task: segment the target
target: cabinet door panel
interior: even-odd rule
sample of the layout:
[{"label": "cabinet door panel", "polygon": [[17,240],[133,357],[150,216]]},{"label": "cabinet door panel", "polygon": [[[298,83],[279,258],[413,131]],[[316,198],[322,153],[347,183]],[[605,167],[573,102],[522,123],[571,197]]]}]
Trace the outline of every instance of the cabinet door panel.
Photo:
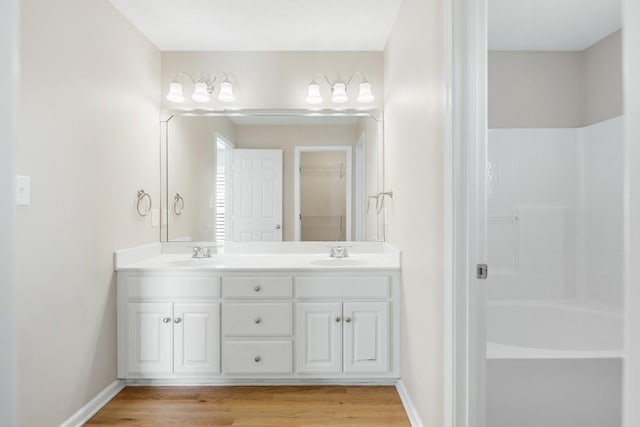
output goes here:
[{"label": "cabinet door panel", "polygon": [[372,302],[370,303],[344,303],[343,311],[344,315],[344,373],[361,372],[380,373],[389,371],[389,302]]},{"label": "cabinet door panel", "polygon": [[128,303],[128,369],[129,373],[150,374],[170,374],[172,370],[172,350],[173,340],[172,303]]},{"label": "cabinet door panel", "polygon": [[296,307],[296,371],[300,373],[336,373],[341,372],[342,364],[342,340],[341,303],[298,303]]},{"label": "cabinet door panel", "polygon": [[219,303],[175,303],[174,308],[174,353],[174,373],[179,374],[192,374],[215,373],[219,372]]}]

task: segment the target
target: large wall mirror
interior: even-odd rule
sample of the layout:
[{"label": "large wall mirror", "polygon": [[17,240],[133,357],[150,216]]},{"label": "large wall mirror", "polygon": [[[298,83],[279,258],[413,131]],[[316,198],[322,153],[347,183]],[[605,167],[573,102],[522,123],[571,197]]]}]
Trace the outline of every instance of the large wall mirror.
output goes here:
[{"label": "large wall mirror", "polygon": [[162,214],[161,241],[237,241],[384,241],[384,212],[376,198],[382,188],[383,144],[381,112],[376,111],[259,111],[223,112],[167,112],[162,123]]}]

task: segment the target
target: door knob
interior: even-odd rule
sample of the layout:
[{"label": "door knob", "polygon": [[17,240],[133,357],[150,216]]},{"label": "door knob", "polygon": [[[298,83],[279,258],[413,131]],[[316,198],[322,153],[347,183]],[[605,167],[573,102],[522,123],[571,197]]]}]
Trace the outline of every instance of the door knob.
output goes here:
[{"label": "door knob", "polygon": [[281,230],[281,225],[280,224],[276,224],[275,229],[279,230],[280,228]]}]

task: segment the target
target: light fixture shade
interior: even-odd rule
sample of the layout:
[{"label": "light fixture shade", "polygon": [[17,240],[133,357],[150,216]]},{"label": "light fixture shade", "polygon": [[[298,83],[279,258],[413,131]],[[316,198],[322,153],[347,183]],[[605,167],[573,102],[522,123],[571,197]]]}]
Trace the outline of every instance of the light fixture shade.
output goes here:
[{"label": "light fixture shade", "polygon": [[227,80],[225,80],[221,83],[220,88],[220,93],[219,91],[218,99],[223,102],[233,102],[235,101],[235,97],[233,93],[233,87],[231,82]]},{"label": "light fixture shade", "polygon": [[323,99],[320,93],[320,88],[319,84],[314,81],[308,85],[308,92],[306,100],[307,103],[312,104],[317,104],[322,103]]},{"label": "light fixture shade", "polygon": [[172,81],[170,85],[168,93],[165,98],[171,102],[179,103],[183,103],[185,100],[183,92],[182,84],[176,81]]},{"label": "light fixture shade", "polygon": [[365,81],[359,84],[359,94],[357,98],[357,101],[361,103],[365,103],[372,102],[375,98],[371,90],[371,84],[367,81]]},{"label": "light fixture shade", "polygon": [[194,91],[192,95],[192,99],[197,102],[205,103],[210,101],[210,95],[208,91],[208,87],[206,82],[200,81],[195,83]]},{"label": "light fixture shade", "polygon": [[345,103],[349,100],[346,91],[346,84],[341,82],[335,82],[332,88],[332,96],[331,100],[335,103]]}]

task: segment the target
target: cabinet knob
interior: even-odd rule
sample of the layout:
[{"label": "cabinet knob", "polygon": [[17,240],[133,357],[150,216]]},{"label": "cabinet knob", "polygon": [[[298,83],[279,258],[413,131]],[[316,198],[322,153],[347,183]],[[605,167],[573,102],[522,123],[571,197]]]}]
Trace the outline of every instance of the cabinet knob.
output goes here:
[{"label": "cabinet knob", "polygon": [[166,324],[171,322],[171,318],[169,317],[165,317],[161,320],[164,321],[162,322]]},{"label": "cabinet knob", "polygon": [[261,361],[261,357],[260,356],[256,356],[255,355],[254,360],[256,363]]},{"label": "cabinet knob", "polygon": [[258,317],[254,319],[254,323],[256,324],[260,324],[262,320],[262,319]]},{"label": "cabinet knob", "polygon": [[259,292],[261,290],[261,286],[260,285],[256,285],[255,287],[254,285],[254,290],[255,292]]},{"label": "cabinet knob", "polygon": [[339,316],[335,318],[336,323],[337,322],[340,322],[341,320],[341,316],[340,318]]},{"label": "cabinet knob", "polygon": [[174,321],[177,325],[179,323],[183,320],[180,318],[175,318]]},{"label": "cabinet knob", "polygon": [[350,323],[352,321],[351,317],[346,317],[345,320],[345,322]]},{"label": "cabinet knob", "polygon": [[275,229],[279,230],[280,228],[281,230],[281,225],[280,224],[276,224]]}]

